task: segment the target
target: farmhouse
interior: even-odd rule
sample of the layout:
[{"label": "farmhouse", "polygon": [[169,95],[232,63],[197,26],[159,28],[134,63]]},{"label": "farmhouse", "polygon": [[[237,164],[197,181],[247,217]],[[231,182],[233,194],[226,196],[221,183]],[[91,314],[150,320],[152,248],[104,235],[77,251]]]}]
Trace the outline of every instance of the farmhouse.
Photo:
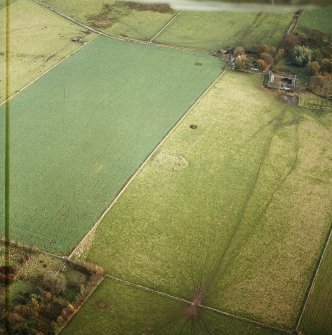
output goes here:
[{"label": "farmhouse", "polygon": [[296,87],[296,75],[287,74],[275,73],[274,73],[270,70],[268,80],[266,86],[270,88],[276,89],[280,89],[288,91],[294,91]]}]

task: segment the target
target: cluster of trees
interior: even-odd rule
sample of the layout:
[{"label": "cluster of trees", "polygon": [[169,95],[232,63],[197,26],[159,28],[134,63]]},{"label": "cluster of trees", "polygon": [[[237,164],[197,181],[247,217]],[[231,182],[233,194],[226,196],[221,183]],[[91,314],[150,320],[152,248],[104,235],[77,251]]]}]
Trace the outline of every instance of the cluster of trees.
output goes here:
[{"label": "cluster of trees", "polygon": [[330,85],[331,81],[332,67],[332,35],[324,33],[316,29],[303,29],[298,34],[288,34],[284,41],[283,46],[284,52],[288,58],[294,65],[305,68],[310,77],[308,85],[308,88],[313,92],[324,97],[329,97],[332,93]]},{"label": "cluster of trees", "polygon": [[239,46],[233,49],[233,56],[235,59],[235,67],[238,69],[243,69],[251,67],[257,65],[258,69],[263,71],[268,69],[272,67],[275,63],[276,49],[272,47],[265,44],[261,44],[248,49],[243,48],[245,47]]},{"label": "cluster of trees", "polygon": [[309,77],[308,88],[313,92],[321,96],[326,97],[332,96],[332,34],[324,33],[316,29],[303,29],[298,33],[291,33],[286,35],[281,47],[277,51],[275,48],[265,44],[257,45],[247,49],[242,46],[238,46],[233,49],[234,64],[236,69],[240,70],[255,67],[262,71],[270,70],[276,64],[282,60],[299,67],[303,68]]},{"label": "cluster of trees", "polygon": [[7,277],[10,273],[10,282],[5,278],[0,277],[0,285],[6,279],[7,285],[17,285],[13,291],[16,291],[10,302],[9,310],[4,310],[3,302],[0,302],[0,335],[6,334],[9,329],[10,334],[21,335],[27,335],[32,334],[36,335],[56,334],[61,327],[66,323],[88,294],[95,286],[98,281],[103,277],[104,273],[103,269],[92,264],[81,262],[64,264],[63,261],[43,254],[38,252],[26,253],[18,252],[16,248],[15,255],[11,253],[11,261],[12,267],[9,271],[3,267],[0,268],[0,274],[6,273]]},{"label": "cluster of trees", "polygon": [[294,65],[304,67],[308,67],[312,74],[320,72],[325,73],[323,72],[331,73],[332,65],[332,54],[331,35],[323,33],[315,29],[304,29],[301,33],[295,34],[288,34],[283,43],[283,48],[285,52]]}]

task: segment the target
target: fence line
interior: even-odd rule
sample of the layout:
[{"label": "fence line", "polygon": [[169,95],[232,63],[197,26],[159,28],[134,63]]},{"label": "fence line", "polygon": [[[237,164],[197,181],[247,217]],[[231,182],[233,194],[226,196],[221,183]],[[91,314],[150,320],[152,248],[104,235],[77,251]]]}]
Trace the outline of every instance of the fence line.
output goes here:
[{"label": "fence line", "polygon": [[[90,41],[85,42],[85,43],[63,58],[58,62],[50,68],[45,72],[40,75],[22,88],[17,91],[7,99],[0,103],[0,107],[1,106],[10,100],[28,87],[33,84],[38,80],[56,67],[70,57],[76,53],[82,48],[87,45]],[[35,1],[37,0],[33,0]]]},{"label": "fence line", "polygon": [[311,281],[309,285],[309,288],[306,294],[302,308],[296,326],[296,330],[298,330],[300,326],[304,313],[305,310],[311,294],[315,283],[316,278],[325,255],[329,243],[331,239],[332,233],[332,226],[330,226],[329,232],[326,239],[324,246],[319,257],[317,265],[312,277]]},{"label": "fence line", "polygon": [[[211,307],[201,304],[196,305],[203,309],[235,319],[248,323],[261,327],[281,332],[281,333],[289,335],[293,333],[291,331],[276,327],[257,321],[253,320],[243,317]],[[168,298],[173,300],[191,305],[194,303],[186,299],[175,296],[161,291],[138,284],[110,275],[106,274],[105,277],[122,284],[128,286],[143,290],[147,292]]]},{"label": "fence line", "polygon": [[154,35],[149,41],[150,43],[166,29],[176,18],[183,10],[184,9],[180,9],[176,14],[176,15],[171,18],[165,25],[165,26],[161,28],[161,30]]}]

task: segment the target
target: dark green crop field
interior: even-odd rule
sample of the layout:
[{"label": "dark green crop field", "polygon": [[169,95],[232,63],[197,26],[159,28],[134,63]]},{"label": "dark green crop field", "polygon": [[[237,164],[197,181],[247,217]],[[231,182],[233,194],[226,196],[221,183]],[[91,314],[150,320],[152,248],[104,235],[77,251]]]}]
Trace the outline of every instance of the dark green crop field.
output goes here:
[{"label": "dark green crop field", "polygon": [[[105,38],[99,38],[89,44],[10,101],[11,128],[11,238],[58,253],[67,253],[75,246],[108,206],[127,180],[183,114],[222,71],[221,60],[209,56],[163,48],[120,42]],[[1,106],[1,127],[3,127],[4,106]]]}]

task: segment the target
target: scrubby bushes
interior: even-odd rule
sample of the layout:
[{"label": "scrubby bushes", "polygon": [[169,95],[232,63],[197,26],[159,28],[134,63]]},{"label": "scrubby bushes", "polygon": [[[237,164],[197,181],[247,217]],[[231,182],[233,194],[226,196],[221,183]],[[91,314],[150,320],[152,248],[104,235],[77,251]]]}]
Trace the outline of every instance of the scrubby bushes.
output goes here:
[{"label": "scrubby bushes", "polygon": [[[74,263],[68,260],[54,257],[38,252],[31,252],[30,249],[24,247],[21,249],[11,244],[10,253],[10,261],[13,266],[11,269],[0,267],[0,282],[2,272],[11,275],[11,282],[7,279],[11,296],[9,310],[4,310],[4,299],[0,295],[0,335],[2,334],[1,329],[5,323],[11,334],[54,334],[58,332],[60,328],[66,324],[76,310],[99,281],[103,278],[104,270],[97,266],[84,262]],[[0,243],[0,249],[4,247]]]},{"label": "scrubby bushes", "polygon": [[304,66],[308,64],[311,60],[312,55],[312,51],[307,47],[298,45],[293,48],[291,55],[293,63],[298,66]]}]

